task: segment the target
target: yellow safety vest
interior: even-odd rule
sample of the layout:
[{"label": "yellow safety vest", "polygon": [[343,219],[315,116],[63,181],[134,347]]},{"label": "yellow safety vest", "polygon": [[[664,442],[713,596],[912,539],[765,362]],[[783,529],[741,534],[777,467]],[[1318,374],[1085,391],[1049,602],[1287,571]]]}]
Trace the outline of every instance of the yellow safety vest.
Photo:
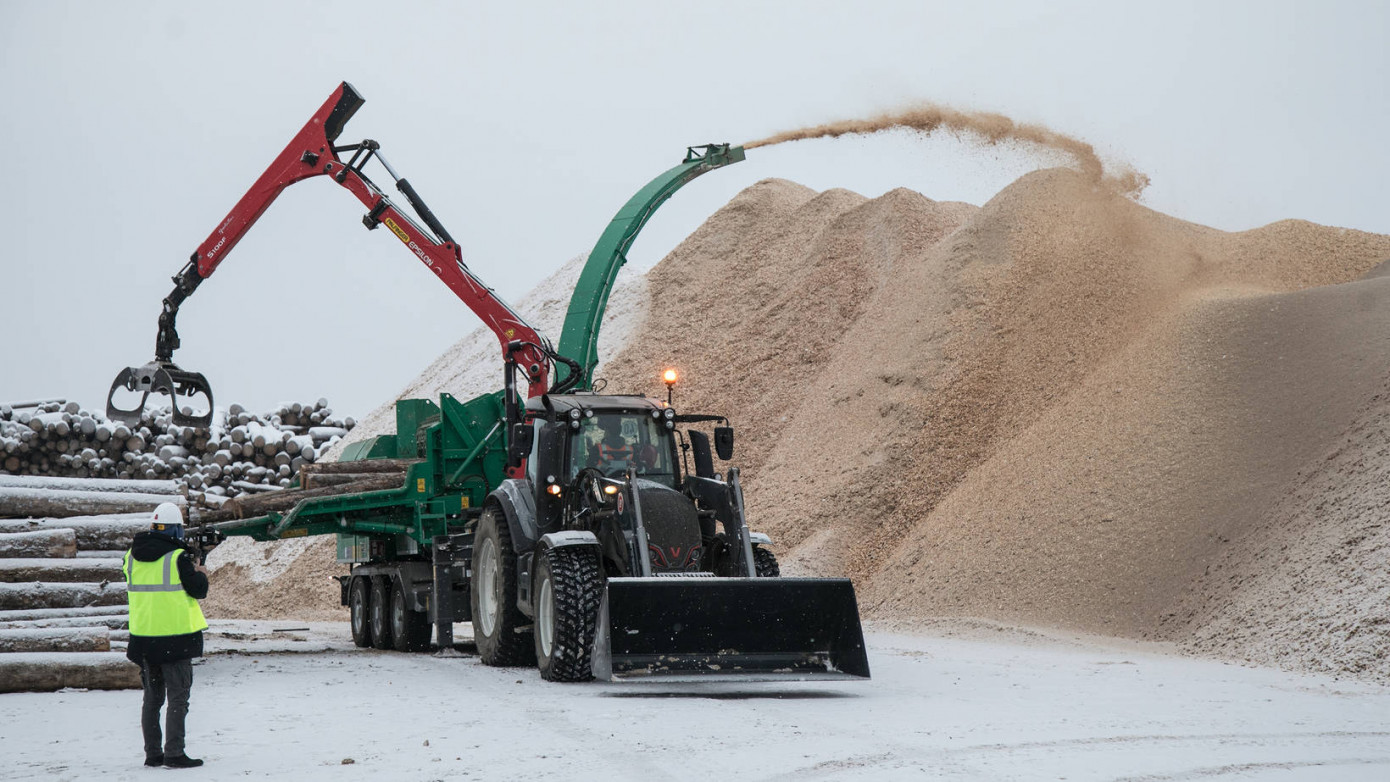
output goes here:
[{"label": "yellow safety vest", "polygon": [[169,636],[189,634],[206,629],[208,625],[197,601],[184,591],[176,561],[183,551],[175,549],[154,562],[144,562],[133,558],[130,551],[126,552],[123,570],[126,578],[129,610],[129,632],[137,636]]}]

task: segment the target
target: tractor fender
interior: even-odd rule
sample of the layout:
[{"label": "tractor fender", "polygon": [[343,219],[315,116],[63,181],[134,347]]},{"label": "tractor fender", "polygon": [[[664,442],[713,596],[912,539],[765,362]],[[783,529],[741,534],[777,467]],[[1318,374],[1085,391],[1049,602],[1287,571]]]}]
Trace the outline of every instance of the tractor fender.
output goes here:
[{"label": "tractor fender", "polygon": [[600,547],[599,540],[593,532],[581,530],[565,530],[549,533],[541,537],[537,548],[542,551],[574,546],[591,546],[596,549]]},{"label": "tractor fender", "polygon": [[539,536],[537,527],[535,505],[529,481],[518,479],[506,479],[489,496],[489,501],[497,504],[502,510],[508,526],[514,552],[520,555],[530,552],[534,549]]},{"label": "tractor fender", "polygon": [[766,533],[750,531],[749,534],[750,543],[754,545],[772,545],[772,540]]}]

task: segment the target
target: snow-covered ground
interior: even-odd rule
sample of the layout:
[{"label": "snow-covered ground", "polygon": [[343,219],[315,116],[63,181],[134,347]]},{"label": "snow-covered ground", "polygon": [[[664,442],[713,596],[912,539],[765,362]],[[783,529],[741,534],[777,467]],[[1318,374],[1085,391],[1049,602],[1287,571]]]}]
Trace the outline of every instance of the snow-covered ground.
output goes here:
[{"label": "snow-covered ground", "polygon": [[[314,624],[309,631],[270,632],[307,626],[293,623],[215,622],[208,658],[196,667],[188,750],[208,765],[185,774],[207,780],[266,778],[309,780],[771,780],[964,779],[1171,780],[1184,779],[1375,780],[1390,778],[1390,687],[1168,656],[1156,647],[1124,646],[1017,632],[911,635],[870,630],[871,681],[776,684],[547,684],[533,670],[484,668],[471,654],[452,659],[352,649],[342,624]],[[138,721],[139,691],[0,695],[0,753],[8,780],[143,779],[165,771],[143,768]]]}]

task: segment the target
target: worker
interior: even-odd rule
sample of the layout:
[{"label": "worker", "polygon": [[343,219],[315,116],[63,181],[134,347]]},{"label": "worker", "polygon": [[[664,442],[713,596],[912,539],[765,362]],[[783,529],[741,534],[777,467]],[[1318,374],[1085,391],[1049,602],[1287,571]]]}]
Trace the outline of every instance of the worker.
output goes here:
[{"label": "worker", "polygon": [[633,450],[621,433],[620,424],[614,423],[606,432],[598,447],[601,464],[605,470],[624,469],[632,459]]},{"label": "worker", "polygon": [[[203,655],[203,630],[208,626],[197,600],[206,597],[209,588],[208,571],[195,558],[184,542],[184,520],[180,506],[165,502],[156,508],[151,530],[138,533],[124,559],[123,570],[127,584],[130,637],[126,656],[140,667],[144,693],[141,719],[146,765],[185,768],[201,766],[204,760],[188,757],[185,750],[185,725],[193,677],[192,660]],[[161,735],[160,710],[168,700],[165,730]]]}]

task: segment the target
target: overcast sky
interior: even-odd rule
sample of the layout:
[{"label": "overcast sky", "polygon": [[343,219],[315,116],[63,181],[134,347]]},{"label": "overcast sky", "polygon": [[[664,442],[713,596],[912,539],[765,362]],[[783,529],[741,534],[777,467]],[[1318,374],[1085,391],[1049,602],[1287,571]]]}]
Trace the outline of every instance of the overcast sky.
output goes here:
[{"label": "overcast sky", "polygon": [[[506,298],[515,300],[566,260],[589,250],[619,205],[695,143],[748,141],[780,130],[869,114],[924,100],[999,112],[1081,137],[1152,176],[1147,206],[1224,230],[1245,230],[1287,217],[1390,234],[1390,157],[1384,148],[1390,123],[1390,12],[1386,3],[1027,3],[839,2],[559,3],[27,2],[0,0],[0,214],[0,402],[63,396],[98,410],[117,371],[152,360],[157,316],[172,276],[340,81],[350,81],[367,100],[339,141],[378,139],[391,164],[415,185],[463,248],[467,264]],[[387,232],[363,229],[360,203],[324,177],[287,190],[181,311],[179,365],[208,375],[221,406],[235,401],[260,410],[280,400],[328,398],[340,412],[361,415],[392,396],[445,348],[480,323]],[[791,144],[753,151],[745,163],[708,175],[683,190],[658,214],[631,253],[633,264],[649,268],[737,191],[765,177],[784,177],[818,189],[844,187],[873,197],[901,185],[936,199],[981,202],[1047,158],[1022,151],[982,149],[956,141],[891,136]]]}]

